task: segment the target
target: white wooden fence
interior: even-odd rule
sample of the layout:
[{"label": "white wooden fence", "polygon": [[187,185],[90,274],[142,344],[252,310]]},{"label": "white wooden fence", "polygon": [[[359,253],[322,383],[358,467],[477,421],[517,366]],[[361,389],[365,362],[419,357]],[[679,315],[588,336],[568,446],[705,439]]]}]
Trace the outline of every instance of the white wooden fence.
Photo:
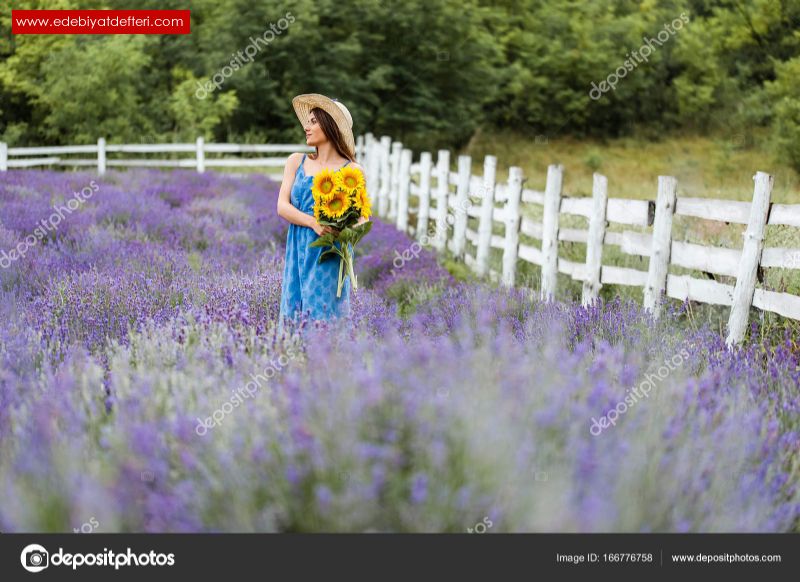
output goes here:
[{"label": "white wooden fence", "polygon": [[[433,236],[437,250],[448,249],[477,273],[513,287],[518,260],[541,266],[541,298],[550,300],[557,292],[557,272],[583,282],[582,303],[592,303],[603,283],[643,287],[645,308],[659,316],[661,296],[731,307],[728,325],[727,345],[738,343],[744,338],[750,306],[800,321],[800,296],[756,288],[758,268],[800,269],[800,249],[764,248],[765,225],[785,225],[800,228],[800,204],[771,204],[773,177],[757,171],[752,202],[677,197],[677,179],[669,176],[659,176],[656,201],[609,198],[607,178],[595,172],[592,197],[562,197],[563,166],[549,165],[544,192],[523,187],[522,168],[511,166],[506,182],[496,181],[497,157],[485,156],[482,176],[472,176],[470,156],[458,156],[457,171],[451,171],[449,150],[439,150],[435,166],[430,152],[421,152],[418,162],[412,163],[412,152],[387,136],[377,138],[370,133],[357,137],[357,156],[363,167],[378,215],[419,240]],[[672,240],[672,224],[674,214],[746,225],[742,249],[722,248]],[[648,271],[602,264],[603,245],[617,245],[623,253],[650,258]],[[558,257],[558,241],[587,243],[586,261],[582,264]],[[670,265],[736,278],[735,285],[669,273]],[[588,218],[588,230],[559,227],[560,215],[576,215]],[[523,216],[523,206],[533,204],[543,206],[541,224]],[[652,227],[651,232],[608,231],[608,223]],[[489,258],[492,247],[502,251],[502,271],[490,270]],[[520,242],[520,233],[542,241],[539,247]],[[493,234],[493,224],[504,225],[503,235]],[[468,227],[468,218],[477,218],[477,231]]]},{"label": "white wooden fence", "polygon": [[[10,148],[0,141],[0,172],[12,168],[25,168],[41,166],[78,166],[96,167],[98,174],[104,174],[107,167],[139,167],[192,168],[202,173],[208,167],[237,167],[280,168],[281,171],[269,175],[279,179],[283,176],[282,170],[287,160],[286,156],[248,158],[236,157],[206,157],[206,154],[273,154],[297,152],[314,152],[313,148],[305,145],[291,144],[249,144],[207,143],[199,136],[194,143],[146,144],[107,144],[105,138],[99,138],[97,144],[42,147],[26,147]],[[171,159],[136,158],[120,159],[108,159],[107,153],[149,154],[168,153],[192,154],[186,157]],[[67,157],[75,154],[92,154],[91,158],[81,158]]]},{"label": "white wooden fence", "polygon": [[[517,265],[520,260],[542,267],[540,297],[549,301],[557,294],[557,273],[565,274],[583,283],[582,300],[585,305],[595,300],[603,283],[643,287],[645,308],[659,316],[661,296],[731,307],[727,344],[739,343],[744,335],[751,306],[800,321],[800,296],[756,288],[758,268],[800,269],[800,249],[764,248],[765,225],[785,225],[800,228],[800,205],[771,204],[773,177],[757,171],[752,203],[695,198],[677,198],[677,179],[660,175],[656,201],[609,198],[606,176],[594,174],[592,197],[562,197],[563,166],[549,165],[544,192],[525,188],[521,167],[510,167],[506,182],[496,181],[497,157],[485,156],[482,176],[472,176],[470,156],[458,156],[456,172],[451,170],[449,150],[439,150],[435,166],[430,152],[422,152],[414,164],[411,151],[387,135],[377,138],[370,133],[357,137],[356,156],[364,168],[368,185],[378,215],[419,240],[429,239],[438,251],[449,250],[478,274],[512,287],[515,283]],[[108,167],[164,167],[193,168],[202,173],[208,167],[284,167],[287,156],[250,158],[232,157],[208,158],[205,154],[282,153],[314,151],[309,146],[296,144],[214,144],[197,137],[195,144],[109,144],[101,137],[95,145],[11,148],[0,142],[0,170],[41,166],[90,166],[102,175]],[[672,238],[672,216],[679,215],[746,225],[742,249],[721,248],[678,241]],[[648,271],[602,264],[603,245],[616,245],[625,254],[649,257]],[[588,249],[583,264],[558,257],[559,241],[586,243]],[[669,273],[670,265],[736,278],[735,285]],[[107,159],[107,153],[151,154],[156,153],[184,153],[192,155],[175,159]],[[560,215],[576,215],[589,219],[588,230],[559,227]],[[542,223],[523,217],[524,205],[542,205]],[[653,228],[651,233],[606,230],[609,223]],[[490,249],[502,250],[501,272],[490,268]],[[520,242],[520,233],[541,241],[541,247]],[[469,228],[469,217],[478,219],[477,231]],[[494,224],[503,225],[503,235],[493,233]],[[73,154],[94,154],[91,158],[64,157]],[[282,172],[269,175],[281,179]]]}]

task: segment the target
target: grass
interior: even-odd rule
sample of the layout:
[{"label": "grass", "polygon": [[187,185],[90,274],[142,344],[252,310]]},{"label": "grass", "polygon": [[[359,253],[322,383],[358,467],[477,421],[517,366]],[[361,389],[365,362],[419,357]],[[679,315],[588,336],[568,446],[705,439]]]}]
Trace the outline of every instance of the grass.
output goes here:
[{"label": "grass", "polygon": [[609,183],[609,197],[636,199],[655,199],[658,175],[672,175],[678,179],[678,196],[750,200],[753,192],[752,177],[757,170],[769,173],[776,177],[771,201],[779,203],[800,203],[800,173],[776,159],[767,146],[768,134],[740,134],[709,136],[692,135],[686,136],[676,135],[657,141],[629,137],[610,140],[580,140],[568,137],[531,136],[513,132],[479,131],[460,154],[471,155],[473,160],[473,174],[481,176],[483,160],[486,155],[495,155],[498,160],[498,181],[507,179],[509,166],[520,166],[527,180],[525,187],[543,191],[548,165],[558,163],[564,166],[564,194],[568,196],[591,196],[592,174],[596,171],[607,176]]}]

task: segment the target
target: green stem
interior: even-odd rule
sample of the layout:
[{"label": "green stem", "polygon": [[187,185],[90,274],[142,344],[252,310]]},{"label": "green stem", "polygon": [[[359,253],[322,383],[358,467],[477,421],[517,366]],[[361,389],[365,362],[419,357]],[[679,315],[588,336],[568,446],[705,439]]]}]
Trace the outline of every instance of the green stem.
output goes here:
[{"label": "green stem", "polygon": [[354,248],[351,255],[348,248],[348,273],[350,277],[353,290],[356,291],[358,289],[356,276],[354,272],[353,261],[354,263]]},{"label": "green stem", "polygon": [[341,293],[343,282],[343,273],[344,259],[343,255],[340,259],[340,264],[338,277],[337,298],[341,297]]}]

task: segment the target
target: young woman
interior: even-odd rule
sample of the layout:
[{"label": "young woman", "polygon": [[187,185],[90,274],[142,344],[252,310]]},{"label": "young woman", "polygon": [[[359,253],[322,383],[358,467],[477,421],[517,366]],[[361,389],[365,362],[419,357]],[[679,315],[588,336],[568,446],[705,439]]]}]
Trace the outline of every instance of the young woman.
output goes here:
[{"label": "young woman", "polygon": [[295,97],[292,102],[296,113],[304,129],[307,145],[315,147],[315,154],[292,153],[287,160],[277,206],[277,214],[289,222],[280,306],[280,324],[287,318],[294,318],[305,313],[312,319],[330,319],[349,316],[351,280],[346,276],[340,297],[336,297],[340,258],[335,257],[319,264],[318,259],[324,248],[308,246],[321,235],[337,230],[318,224],[313,212],[314,203],[311,188],[315,175],[323,169],[337,170],[349,164],[363,171],[355,161],[355,145],[352,128],[352,117],[343,103],[318,94],[303,94]]}]

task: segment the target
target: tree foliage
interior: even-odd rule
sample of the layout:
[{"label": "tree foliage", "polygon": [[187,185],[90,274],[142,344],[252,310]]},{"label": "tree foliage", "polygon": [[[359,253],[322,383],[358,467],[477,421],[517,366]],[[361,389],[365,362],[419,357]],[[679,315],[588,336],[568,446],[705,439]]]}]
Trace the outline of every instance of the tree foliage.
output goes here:
[{"label": "tree foliage", "polygon": [[[317,92],[340,98],[352,111],[356,131],[390,135],[414,148],[456,147],[466,142],[480,126],[509,127],[534,134],[616,136],[641,128],[658,132],[675,129],[741,131],[770,126],[778,147],[800,167],[797,71],[800,57],[800,0],[380,0],[196,0],[188,4],[192,16],[191,35],[54,35],[12,36],[9,10],[0,17],[0,138],[11,143],[91,143],[103,134],[111,141],[136,141],[142,136],[189,139],[198,134],[217,141],[298,141],[303,137],[289,100],[298,93]],[[13,8],[77,8],[72,0],[23,0]],[[135,8],[187,8],[185,0],[138,0]],[[90,0],[79,8],[132,8],[129,0]],[[617,77],[612,89],[592,94],[592,88]],[[201,99],[198,88],[213,78],[217,85]],[[649,42],[652,48],[645,61],[632,56]],[[684,19],[665,40],[662,31]]]}]

